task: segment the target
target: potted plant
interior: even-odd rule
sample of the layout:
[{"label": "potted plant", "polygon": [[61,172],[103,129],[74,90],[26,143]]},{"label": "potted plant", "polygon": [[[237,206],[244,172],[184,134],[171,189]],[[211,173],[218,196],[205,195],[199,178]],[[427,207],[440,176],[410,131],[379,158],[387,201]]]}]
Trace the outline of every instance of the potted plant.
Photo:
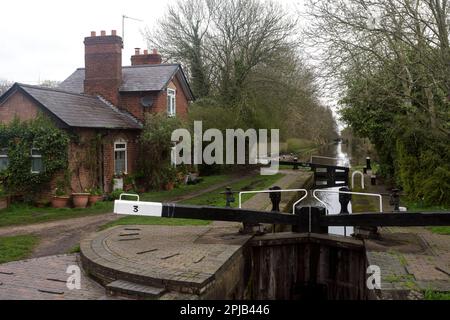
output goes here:
[{"label": "potted plant", "polygon": [[85,192],[79,193],[72,193],[72,197],[73,203],[75,208],[86,208],[88,204],[90,194],[86,189]]},{"label": "potted plant", "polygon": [[93,188],[90,190],[89,203],[91,205],[93,205],[99,201],[101,201],[103,198],[103,194],[100,188],[96,187],[98,188]]},{"label": "potted plant", "polygon": [[53,208],[62,208],[67,207],[70,197],[66,194],[65,190],[61,188],[56,188],[55,191],[54,195],[52,198],[51,203]]},{"label": "potted plant", "polygon": [[173,189],[175,185],[175,182],[177,175],[176,169],[171,166],[169,167],[167,167],[162,173],[163,189],[169,191]]},{"label": "potted plant", "polygon": [[69,201],[70,197],[67,193],[67,190],[65,180],[61,179],[56,182],[56,187],[54,191],[54,194],[51,200],[52,207],[57,208],[63,208],[67,206]]},{"label": "potted plant", "polygon": [[126,192],[133,189],[134,184],[134,180],[133,176],[127,174],[123,174],[123,190]]},{"label": "potted plant", "polygon": [[9,197],[8,195],[1,184],[0,185],[0,210],[8,208],[9,204]]}]

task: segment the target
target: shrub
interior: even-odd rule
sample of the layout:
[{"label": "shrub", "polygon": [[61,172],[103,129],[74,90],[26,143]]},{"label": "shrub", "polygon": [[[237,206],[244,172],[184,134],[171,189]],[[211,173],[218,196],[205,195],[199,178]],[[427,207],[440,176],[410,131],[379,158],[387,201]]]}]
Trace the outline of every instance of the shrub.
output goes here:
[{"label": "shrub", "polygon": [[146,188],[160,188],[162,184],[166,182],[167,173],[167,169],[170,165],[170,158],[172,145],[171,138],[172,132],[176,129],[181,128],[181,122],[176,118],[170,118],[163,114],[147,114],[145,120],[143,129],[139,139],[139,145],[140,153],[138,166],[139,165],[140,180]]},{"label": "shrub", "polygon": [[[33,120],[24,122],[17,119],[13,120],[9,125],[0,125],[0,148],[7,148],[9,163],[7,169],[0,173],[0,180],[2,180],[7,191],[11,193],[33,195],[37,194],[42,190],[43,186],[49,182],[55,174],[64,170],[67,168],[68,158],[67,149],[68,151],[69,138],[66,132],[59,129],[48,119],[42,116],[40,116]],[[39,173],[31,173],[31,148],[37,148],[41,153],[43,164],[43,170]]]}]

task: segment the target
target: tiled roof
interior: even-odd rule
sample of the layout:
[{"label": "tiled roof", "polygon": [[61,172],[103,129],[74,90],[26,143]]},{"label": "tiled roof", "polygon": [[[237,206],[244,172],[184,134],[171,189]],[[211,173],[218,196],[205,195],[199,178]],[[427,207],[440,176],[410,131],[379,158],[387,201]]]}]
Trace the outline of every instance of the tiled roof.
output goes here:
[{"label": "tiled roof", "polygon": [[[120,91],[125,92],[148,91],[160,91],[164,89],[172,78],[177,75],[181,78],[180,81],[184,86],[189,98],[193,100],[193,97],[183,73],[179,64],[159,64],[157,65],[126,66],[122,68],[122,84]],[[82,93],[84,90],[85,68],[78,69],[58,86],[63,90],[78,93]]]},{"label": "tiled roof", "polygon": [[116,129],[140,129],[142,126],[137,120],[127,113],[120,111],[105,101],[98,97],[91,96],[47,88],[16,83],[10,90],[17,86],[25,92],[35,100],[42,106],[68,126],[73,127],[99,128]]}]

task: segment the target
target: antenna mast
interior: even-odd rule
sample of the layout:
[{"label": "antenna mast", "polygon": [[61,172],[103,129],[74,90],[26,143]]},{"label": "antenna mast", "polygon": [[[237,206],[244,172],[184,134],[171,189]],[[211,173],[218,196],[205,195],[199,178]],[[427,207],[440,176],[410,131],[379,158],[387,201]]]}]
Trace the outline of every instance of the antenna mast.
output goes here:
[{"label": "antenna mast", "polygon": [[143,20],[138,19],[127,16],[126,15],[122,15],[122,40],[124,45],[125,35],[125,19],[135,20],[136,21],[143,22]]}]

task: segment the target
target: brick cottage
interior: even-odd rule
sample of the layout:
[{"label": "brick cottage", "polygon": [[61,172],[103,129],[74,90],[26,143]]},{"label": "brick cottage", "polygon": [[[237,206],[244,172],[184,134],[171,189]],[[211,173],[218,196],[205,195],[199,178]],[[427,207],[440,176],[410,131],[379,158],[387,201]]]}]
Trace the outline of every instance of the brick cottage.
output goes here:
[{"label": "brick cottage", "polygon": [[[97,159],[96,173],[84,168],[78,171],[77,177],[72,175],[71,187],[73,191],[78,192],[95,185],[101,187],[106,192],[111,192],[113,176],[125,173],[133,174],[136,170],[138,156],[137,141],[146,112],[166,113],[170,116],[186,117],[189,103],[194,97],[180,64],[162,64],[161,56],[154,50],[150,54],[146,49],[142,54],[138,48],[131,58],[132,65],[122,67],[122,38],[113,30],[109,36],[103,30],[99,36],[94,32],[84,40],[85,48],[85,68],[78,69],[55,89],[16,83],[0,97],[0,123],[9,123],[16,117],[23,121],[32,119],[41,113],[47,115],[59,128],[78,135],[81,140],[100,136],[101,147]],[[72,142],[69,148],[69,170],[73,170],[75,166],[74,160],[79,154],[89,152],[78,144]],[[39,150],[34,150],[33,157],[39,157]],[[7,152],[2,152],[3,157],[7,156]],[[39,167],[32,169],[39,171]]]}]

